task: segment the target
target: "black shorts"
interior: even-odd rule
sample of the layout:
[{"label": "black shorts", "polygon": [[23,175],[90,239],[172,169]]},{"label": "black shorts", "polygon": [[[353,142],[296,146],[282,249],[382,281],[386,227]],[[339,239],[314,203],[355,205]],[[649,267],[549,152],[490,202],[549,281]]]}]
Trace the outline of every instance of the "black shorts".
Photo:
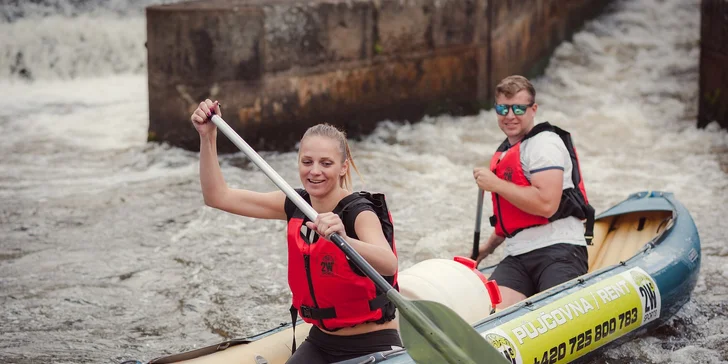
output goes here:
[{"label": "black shorts", "polygon": [[402,347],[402,343],[399,335],[397,329],[387,329],[356,335],[347,336],[333,335],[323,332],[317,326],[312,326],[307,338],[295,352],[293,356],[285,364],[328,364],[355,358],[369,354],[382,351],[387,351]]},{"label": "black shorts", "polygon": [[587,273],[588,269],[588,255],[586,247],[571,244],[561,243],[542,248],[516,256],[507,256],[497,266],[489,279],[496,281],[498,285],[508,287],[521,293],[528,297]]}]

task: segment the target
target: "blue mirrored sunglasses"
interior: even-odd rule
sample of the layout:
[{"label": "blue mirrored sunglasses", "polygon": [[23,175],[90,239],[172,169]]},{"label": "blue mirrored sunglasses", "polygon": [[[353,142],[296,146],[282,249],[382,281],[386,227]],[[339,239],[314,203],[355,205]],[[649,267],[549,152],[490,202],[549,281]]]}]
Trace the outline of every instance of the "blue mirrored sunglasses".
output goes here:
[{"label": "blue mirrored sunglasses", "polygon": [[496,113],[502,116],[506,116],[509,112],[509,108],[513,110],[514,115],[520,116],[525,114],[528,108],[534,105],[534,102],[529,104],[511,104],[513,105],[505,104],[496,104],[494,105]]}]

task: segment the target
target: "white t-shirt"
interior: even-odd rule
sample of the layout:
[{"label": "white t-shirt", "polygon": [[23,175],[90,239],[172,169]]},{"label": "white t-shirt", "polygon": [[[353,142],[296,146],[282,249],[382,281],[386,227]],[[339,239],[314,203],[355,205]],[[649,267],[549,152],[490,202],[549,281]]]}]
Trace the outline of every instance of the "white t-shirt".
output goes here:
[{"label": "white t-shirt", "polygon": [[[571,177],[573,168],[568,150],[559,136],[552,132],[543,132],[523,141],[520,145],[521,164],[526,178],[530,181],[533,174],[546,170],[559,169],[564,170],[562,190],[574,187]],[[576,217],[567,217],[547,224],[526,229],[519,232],[513,237],[505,239],[505,255],[520,255],[544,247],[560,243],[565,243],[586,246],[584,235],[584,223]]]}]

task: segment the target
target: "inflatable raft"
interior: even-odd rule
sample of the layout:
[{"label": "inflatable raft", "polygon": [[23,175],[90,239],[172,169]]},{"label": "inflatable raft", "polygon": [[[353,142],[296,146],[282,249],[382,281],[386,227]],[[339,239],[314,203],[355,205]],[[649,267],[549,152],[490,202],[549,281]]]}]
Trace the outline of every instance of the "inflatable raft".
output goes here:
[{"label": "inflatable raft", "polygon": [[[604,347],[616,344],[657,327],[673,315],[688,301],[697,281],[701,259],[700,241],[696,227],[688,211],[669,192],[639,192],[599,215],[595,224],[593,245],[589,247],[589,270],[587,274],[540,293],[501,311],[492,311],[491,297],[497,297],[490,284],[483,284],[495,266],[474,270],[467,259],[434,259],[421,262],[399,273],[400,292],[407,298],[437,301],[451,308],[468,322],[512,363],[544,364],[564,363],[591,356]],[[228,363],[243,364],[283,364],[290,355],[293,332],[290,324],[250,337],[228,341],[196,350],[150,360],[149,364],[177,363],[212,364]],[[369,355],[341,363],[379,363],[396,364],[415,363],[404,349]],[[300,321],[296,326],[296,341],[301,343],[311,326]]]}]

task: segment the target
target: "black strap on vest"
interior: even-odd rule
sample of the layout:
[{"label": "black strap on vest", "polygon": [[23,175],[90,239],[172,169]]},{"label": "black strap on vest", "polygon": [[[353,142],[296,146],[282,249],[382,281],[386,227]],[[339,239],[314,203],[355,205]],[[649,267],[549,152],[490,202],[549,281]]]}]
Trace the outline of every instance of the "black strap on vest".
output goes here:
[{"label": "black strap on vest", "polygon": [[[300,313],[301,317],[307,318],[315,320],[332,319],[337,317],[335,307],[321,308],[313,307],[311,306],[301,305],[300,309]],[[369,307],[370,311],[374,311],[382,307],[389,302],[385,294],[381,294],[369,301]],[[295,311],[295,307],[292,304],[291,308]]]},{"label": "black strap on vest", "polygon": [[342,213],[348,209],[351,206],[356,203],[367,203],[372,204],[365,198],[363,198],[357,194],[351,194],[347,196],[340,202],[340,203],[344,204],[340,211]]},{"label": "black strap on vest", "polygon": [[[319,308],[303,305],[301,305],[300,313],[302,317],[317,320],[329,319],[336,318],[336,311],[334,307],[324,308]],[[386,304],[390,302],[386,295],[387,294],[381,294],[369,301],[369,305],[370,311],[374,311],[385,306]],[[293,334],[292,349],[292,354],[295,353],[296,347],[296,343],[295,328],[299,309],[298,311],[292,304],[289,309],[291,316]]]},{"label": "black strap on vest", "polygon": [[[585,204],[582,208],[585,214],[585,231],[584,235],[587,245],[593,245],[593,230],[595,222],[595,211],[593,207],[589,204]],[[509,232],[504,232],[508,237],[512,237],[522,231],[531,227],[540,226],[538,225],[531,226],[522,228]],[[495,227],[498,222],[497,220],[497,216],[493,215],[489,217],[490,226]],[[549,220],[550,222],[570,216],[562,216],[550,219]]]},{"label": "black strap on vest", "polygon": [[291,350],[292,356],[295,352],[297,347],[296,342],[295,328],[297,319],[297,311],[296,309],[292,304],[289,310],[290,310],[291,317],[292,323],[293,338],[292,339],[292,348]]},{"label": "black strap on vest", "polygon": [[594,232],[593,231],[595,223],[595,210],[590,204],[586,204],[585,208],[587,213],[586,215],[585,234],[585,240],[588,245],[593,245],[592,241],[594,236]]}]

